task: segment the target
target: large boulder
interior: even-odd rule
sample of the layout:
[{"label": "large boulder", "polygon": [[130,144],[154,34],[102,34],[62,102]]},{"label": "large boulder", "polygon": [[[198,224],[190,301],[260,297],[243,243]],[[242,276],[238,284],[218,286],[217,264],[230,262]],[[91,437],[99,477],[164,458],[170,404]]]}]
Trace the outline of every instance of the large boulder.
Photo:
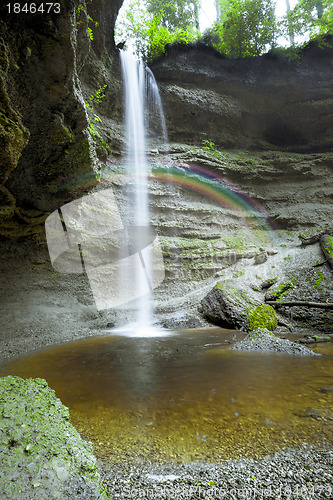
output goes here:
[{"label": "large boulder", "polygon": [[250,297],[244,292],[227,281],[223,282],[218,282],[215,286],[201,301],[201,311],[204,317],[215,324],[225,328],[233,328],[238,329],[244,327],[248,315],[253,308],[259,305],[259,302]]}]

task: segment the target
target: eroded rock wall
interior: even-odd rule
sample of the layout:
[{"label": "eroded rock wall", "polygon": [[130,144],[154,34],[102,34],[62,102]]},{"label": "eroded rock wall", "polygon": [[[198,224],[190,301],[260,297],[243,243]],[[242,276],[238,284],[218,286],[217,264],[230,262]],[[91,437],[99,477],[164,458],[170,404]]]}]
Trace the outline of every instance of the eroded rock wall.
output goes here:
[{"label": "eroded rock wall", "polygon": [[162,57],[151,66],[162,91],[170,140],[200,145],[202,141],[209,140],[224,148],[259,149],[275,149],[302,152],[315,152],[330,151],[332,147],[333,128],[332,119],[333,107],[331,83],[333,76],[333,48],[320,49],[316,43],[311,43],[303,51],[302,57],[293,60],[270,55],[238,60],[225,58],[208,47],[171,47],[166,56]]},{"label": "eroded rock wall", "polygon": [[[94,184],[100,161],[109,154],[114,143],[119,146],[119,136],[116,125],[114,137],[110,134],[110,116],[119,114],[121,95],[119,80],[119,71],[113,39],[113,25],[122,1],[117,0],[111,1],[97,0],[93,2],[61,0],[61,13],[54,12],[30,14],[9,12],[6,5],[0,6],[0,62],[1,148],[0,163],[1,202],[0,217],[1,233],[6,236],[15,236],[31,232],[34,225],[40,227],[44,214],[57,208],[65,201],[73,198],[83,189]],[[104,87],[103,101],[99,102],[90,99],[99,89]],[[102,106],[108,109],[108,124],[103,121]]]}]

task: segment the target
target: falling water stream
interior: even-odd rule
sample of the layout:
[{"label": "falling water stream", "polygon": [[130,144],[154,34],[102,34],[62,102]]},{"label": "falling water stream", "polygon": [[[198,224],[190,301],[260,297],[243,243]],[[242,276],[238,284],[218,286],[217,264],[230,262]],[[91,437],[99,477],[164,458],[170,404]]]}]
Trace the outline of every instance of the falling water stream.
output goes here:
[{"label": "falling water stream", "polygon": [[[150,223],[147,177],[148,167],[146,157],[146,148],[145,117],[144,113],[145,107],[145,87],[146,77],[144,64],[140,61],[136,60],[129,52],[120,52],[125,92],[125,130],[127,150],[127,158],[126,163],[128,171],[134,174],[135,190],[134,217],[134,225],[144,231],[149,239]],[[136,320],[138,331],[151,326],[152,320],[151,296],[146,294],[141,296],[138,304]],[[145,273],[137,272],[136,281],[136,285],[138,288],[138,295],[140,295],[140,290],[144,290],[146,286],[146,281],[149,283],[147,276],[152,263],[148,256],[145,262]]]},{"label": "falling water stream", "polygon": [[[143,247],[146,242],[152,242],[154,237],[150,222],[150,216],[148,190],[148,177],[149,167],[147,159],[147,131],[149,124],[149,117],[158,114],[163,140],[167,142],[167,134],[162,105],[157,85],[152,72],[146,67],[142,61],[136,59],[131,53],[122,51],[120,54],[125,94],[125,130],[126,156],[126,168],[128,176],[133,176],[134,182],[134,205],[128,205],[128,211],[133,210],[133,224],[136,229],[135,234],[137,249]],[[135,294],[139,298],[137,302],[135,325],[130,326],[130,330],[134,331],[139,335],[150,335],[154,334],[152,327],[153,323],[152,300],[153,284],[151,278],[154,274],[155,270],[154,250],[146,253],[144,259],[141,250],[139,250],[140,263],[135,270],[135,274],[132,286],[138,287]],[[124,281],[128,281],[120,274],[119,288]]]}]

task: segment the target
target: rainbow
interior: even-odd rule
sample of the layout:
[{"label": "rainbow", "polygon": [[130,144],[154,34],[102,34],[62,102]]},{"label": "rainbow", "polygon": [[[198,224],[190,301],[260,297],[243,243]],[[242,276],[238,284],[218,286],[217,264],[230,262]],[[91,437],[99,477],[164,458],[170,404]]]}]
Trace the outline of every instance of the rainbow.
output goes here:
[{"label": "rainbow", "polygon": [[[216,201],[221,205],[232,211],[240,218],[253,230],[259,229],[276,233],[278,227],[267,214],[258,202],[254,200],[237,186],[224,178],[202,167],[192,164],[173,165],[169,162],[161,163],[161,161],[157,164],[154,159],[150,160],[151,168],[148,177],[149,180],[175,184],[184,187],[202,194],[208,198]],[[94,177],[92,171],[90,170],[78,176],[74,176],[61,185],[53,185],[53,191],[61,191],[76,194],[86,194],[99,183]],[[114,179],[131,180],[136,176],[132,173],[123,173],[120,168],[118,173],[108,174],[99,184],[107,184],[109,188]],[[122,160],[118,163],[123,167],[124,161]]]},{"label": "rainbow", "polygon": [[176,166],[168,167],[157,167],[153,168],[152,175],[148,175],[150,179],[180,185],[203,194],[209,198],[216,200],[218,203],[234,212],[241,218],[253,229],[260,229],[264,230],[275,231],[277,227],[275,223],[265,212],[259,203],[254,200],[237,186],[223,178],[201,167],[191,164],[186,164],[186,167],[180,167]]}]

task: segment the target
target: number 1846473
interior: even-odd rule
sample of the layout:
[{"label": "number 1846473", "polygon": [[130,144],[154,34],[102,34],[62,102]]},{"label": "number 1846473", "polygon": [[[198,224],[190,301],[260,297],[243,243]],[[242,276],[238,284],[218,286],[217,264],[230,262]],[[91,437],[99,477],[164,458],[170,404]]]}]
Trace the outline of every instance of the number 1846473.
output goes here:
[{"label": "number 1846473", "polygon": [[60,3],[53,3],[47,2],[38,4],[34,3],[25,3],[22,5],[17,2],[15,3],[9,3],[6,5],[9,14],[35,14],[39,13],[46,14],[52,13],[59,14],[61,10],[60,9]]}]

